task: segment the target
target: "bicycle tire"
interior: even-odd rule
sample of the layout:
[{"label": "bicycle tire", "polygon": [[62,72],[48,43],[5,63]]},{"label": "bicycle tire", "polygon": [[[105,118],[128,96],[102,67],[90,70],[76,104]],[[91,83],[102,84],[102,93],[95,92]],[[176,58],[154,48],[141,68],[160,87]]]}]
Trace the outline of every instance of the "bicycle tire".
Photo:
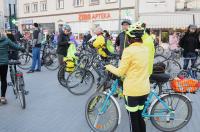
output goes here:
[{"label": "bicycle tire", "polygon": [[[87,123],[92,130],[92,131],[99,132],[113,132],[117,129],[119,118],[119,110],[116,105],[114,100],[111,98],[109,98],[110,102],[109,100],[108,105],[106,103],[107,109],[105,112],[106,113],[100,114],[104,117],[101,118],[105,120],[108,116],[108,120],[107,123],[112,123],[112,127],[111,125],[97,124],[95,120],[93,120],[91,116],[93,116],[92,112],[97,115],[93,115],[96,116],[100,113],[98,112],[107,96],[107,94],[106,93],[102,93],[96,92],[98,93],[93,94],[87,101],[85,109],[85,115]],[[101,126],[110,126],[110,128],[107,128],[103,130]],[[114,108],[114,112],[110,113],[110,109],[113,108]],[[92,104],[96,105],[93,108],[93,106],[91,107]],[[101,95],[103,100],[101,103]],[[96,124],[96,127],[93,126]],[[111,121],[111,122],[108,121],[112,120]],[[99,108],[98,106],[99,104]],[[94,101],[96,102],[93,102]],[[98,108],[95,108],[96,107]]]},{"label": "bicycle tire", "polygon": [[50,53],[48,54],[44,57],[44,66],[49,70],[53,71],[58,69],[59,67],[58,58],[57,60],[57,55],[55,54]]},{"label": "bicycle tire", "polygon": [[[26,54],[24,53],[20,55],[19,56],[19,60],[21,63],[22,64],[18,65],[18,67],[24,70],[27,70],[31,68],[32,62],[32,56],[30,54]],[[25,58],[25,62],[24,60]]]},{"label": "bicycle tire", "polygon": [[[154,56],[154,64],[163,63],[166,65],[167,68],[168,66],[169,65],[167,60],[169,59],[163,55],[159,54],[158,54]],[[157,61],[159,57],[159,61],[157,63]]]},{"label": "bicycle tire", "polygon": [[163,54],[164,52],[164,48],[160,46],[157,46],[156,49],[156,54]]},{"label": "bicycle tire", "polygon": [[178,62],[174,60],[169,60],[169,64],[167,68],[166,67],[166,72],[170,74],[170,78],[172,79],[176,77],[178,75],[182,68],[179,62]]},{"label": "bicycle tire", "polygon": [[196,72],[197,80],[200,80],[200,63],[196,64],[196,68],[198,70]]},{"label": "bicycle tire", "polygon": [[[171,102],[167,102],[169,101],[168,97],[169,98],[173,97],[173,102],[174,100],[174,98],[178,98],[177,105],[176,103],[176,108],[178,107],[178,102],[179,104],[181,100],[185,105],[187,109],[187,111],[185,110],[183,110],[183,108],[178,108],[180,109],[179,113],[175,110],[172,111],[176,111],[174,113],[174,117],[175,117],[173,121],[172,116],[170,120],[170,118],[166,119],[168,121],[161,121],[163,122],[167,122],[165,123],[161,126],[161,125],[156,122],[160,120],[160,118],[158,117],[151,117],[150,119],[152,123],[158,130],[167,132],[176,131],[182,128],[187,125],[191,118],[192,114],[192,106],[190,100],[186,97],[182,95],[174,93],[175,94],[169,94],[165,96],[161,97],[161,100],[165,102],[171,103],[171,105],[173,104],[172,100],[171,98]],[[183,120],[183,122],[182,122],[176,126],[175,125],[176,124],[172,123],[173,124],[171,128],[170,128],[166,126],[170,126],[169,123],[174,121],[178,116],[176,115],[180,114],[181,112],[181,114],[185,113],[186,111],[186,116]],[[155,113],[157,107],[159,108],[158,110],[162,109],[160,108],[162,107],[158,105],[162,102],[158,101],[154,104],[150,113],[152,114],[150,115],[155,115],[156,111]],[[172,107],[174,106],[169,106],[169,104],[168,105],[170,108],[175,109]],[[177,119],[178,120],[180,121],[180,119]],[[161,113],[159,112],[158,112],[159,114]],[[180,106],[182,107],[182,105]]]},{"label": "bicycle tire", "polygon": [[[77,69],[73,72],[70,74],[69,75],[67,79],[67,87],[66,87],[70,93],[74,94],[75,95],[83,95],[90,91],[92,89],[95,79],[94,81],[94,76],[91,71],[85,69],[79,68]],[[91,78],[91,80],[90,84],[86,84],[86,85],[87,86],[80,87],[81,83],[82,85],[85,80],[85,84],[87,81],[88,80]],[[81,77],[80,81],[70,81],[70,78],[74,77],[75,74],[75,78],[77,78]],[[76,82],[76,84],[72,85],[68,84],[71,82]]]},{"label": "bicycle tire", "polygon": [[19,76],[18,78],[17,76],[17,94],[22,108],[23,109],[27,108],[26,107],[26,103],[25,94],[24,85],[25,87],[23,76]]},{"label": "bicycle tire", "polygon": [[67,78],[64,77],[66,77],[65,74],[66,73],[68,72],[65,71],[66,65],[64,64],[62,65],[61,65],[58,71],[57,78],[58,78],[58,82],[64,87],[67,87]]}]

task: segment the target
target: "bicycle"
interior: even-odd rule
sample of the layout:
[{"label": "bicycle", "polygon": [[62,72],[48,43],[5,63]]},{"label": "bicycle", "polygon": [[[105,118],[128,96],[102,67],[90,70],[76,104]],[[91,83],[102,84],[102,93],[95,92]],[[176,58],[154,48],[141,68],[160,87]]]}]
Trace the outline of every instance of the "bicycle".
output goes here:
[{"label": "bicycle", "polygon": [[[162,131],[168,131],[166,132],[176,131],[184,127],[190,121],[192,114],[192,107],[190,99],[187,96],[176,93],[171,93],[163,94],[159,96],[158,97],[157,93],[153,90],[152,89],[145,103],[144,109],[141,115],[145,118],[150,119],[151,123],[158,129]],[[87,122],[92,131],[98,132],[100,131],[102,132],[115,131],[120,123],[121,119],[121,112],[120,107],[117,101],[113,96],[120,87],[121,90],[121,86],[119,86],[119,78],[116,78],[113,84],[112,85],[110,90],[102,92],[97,92],[91,96],[88,100],[86,104],[85,110],[85,114]],[[184,114],[180,117],[184,116],[183,119],[179,118],[178,117],[179,114]],[[179,123],[174,125],[174,121],[179,121]],[[180,103],[182,103],[181,107],[178,107]],[[157,99],[153,100],[154,96]],[[185,109],[183,109],[183,106],[185,106]],[[172,107],[173,103],[175,103],[174,106],[173,105]],[[177,108],[179,108],[178,111],[177,110],[176,112]],[[175,101],[173,100],[178,99]]]},{"label": "bicycle", "polygon": [[[188,77],[195,79],[200,80],[200,63],[196,64],[195,63],[194,67],[188,68],[187,70],[183,70],[179,72],[178,76],[182,76],[186,78],[190,78]],[[193,59],[197,59],[195,58],[183,58],[186,59],[190,59],[188,60]]]},{"label": "bicycle", "polygon": [[29,92],[25,91],[25,86],[23,74],[21,71],[17,70],[16,64],[17,65],[21,64],[20,63],[19,61],[10,60],[9,63],[10,74],[11,80],[11,84],[8,84],[13,87],[13,91],[15,96],[16,96],[16,100],[18,98],[20,102],[20,104],[23,110],[24,109],[26,108],[26,102],[25,95],[29,94],[27,93]]},{"label": "bicycle", "polygon": [[178,74],[182,68],[179,62],[175,60],[176,55],[175,57],[174,54],[172,54],[168,57],[163,56],[165,55],[161,55],[157,54],[159,55],[155,55],[154,60],[154,64],[163,63],[165,64],[166,68],[166,72],[170,74],[171,78],[173,78],[178,75]]},{"label": "bicycle", "polygon": [[[53,71],[57,69],[58,69],[59,66],[57,56],[56,54],[49,51],[48,50],[48,44],[44,44],[44,46],[41,51],[42,56],[41,57],[41,66],[45,66],[48,69]],[[19,59],[21,63],[22,64],[18,65],[21,69],[26,70],[30,69],[30,68],[32,64],[32,57],[31,53],[27,52],[24,53],[19,56]]]},{"label": "bicycle", "polygon": [[155,47],[155,53],[158,54],[163,54],[164,52],[164,48],[161,46],[157,45],[153,47]]}]

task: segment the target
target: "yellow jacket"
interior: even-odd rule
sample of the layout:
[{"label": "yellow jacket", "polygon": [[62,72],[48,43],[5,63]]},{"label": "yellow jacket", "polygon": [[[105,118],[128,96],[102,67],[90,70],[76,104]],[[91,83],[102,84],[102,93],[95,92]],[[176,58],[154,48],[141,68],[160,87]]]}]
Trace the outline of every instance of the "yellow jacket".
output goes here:
[{"label": "yellow jacket", "polygon": [[148,47],[149,51],[149,67],[148,72],[149,70],[149,75],[151,75],[153,71],[154,56],[155,52],[154,44],[154,40],[153,40],[152,36],[149,35],[145,33],[142,38],[144,46]]},{"label": "yellow jacket", "polygon": [[99,37],[98,35],[96,39],[93,43],[93,46],[98,49],[98,54],[99,54],[103,57],[107,57],[107,55],[103,49],[106,47],[105,42],[105,37],[104,39],[103,35],[99,35]]},{"label": "yellow jacket", "polygon": [[120,61],[120,66],[117,68],[111,65],[107,65],[106,68],[109,71],[114,74],[118,76],[125,77],[125,79],[123,83],[123,94],[126,96],[142,96],[148,94],[150,91],[150,86],[148,68],[148,58],[149,51],[148,53],[148,48],[143,45],[140,43],[133,43],[128,47],[124,49],[122,56],[121,63]]}]

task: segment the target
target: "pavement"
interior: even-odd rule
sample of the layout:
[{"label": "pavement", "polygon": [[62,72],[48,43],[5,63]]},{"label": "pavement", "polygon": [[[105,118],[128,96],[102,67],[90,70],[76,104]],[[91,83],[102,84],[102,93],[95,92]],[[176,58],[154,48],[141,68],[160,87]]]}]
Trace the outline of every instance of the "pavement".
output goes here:
[{"label": "pavement", "polygon": [[[49,71],[43,67],[42,72],[38,73],[28,74],[24,73],[25,81],[26,85],[26,89],[29,90],[29,95],[26,96],[27,102],[27,108],[24,110],[22,110],[18,101],[16,100],[11,87],[8,87],[7,98],[9,104],[0,106],[0,132],[89,132],[91,131],[87,124],[85,117],[85,105],[87,100],[94,91],[92,90],[87,94],[83,96],[75,96],[69,93],[68,90],[63,87],[58,83],[57,78],[57,71]],[[193,102],[193,113],[192,118],[188,125],[179,131],[177,132],[200,132],[199,121],[200,123],[200,114],[198,114],[200,107],[200,97],[198,92],[197,94],[189,96]],[[117,128],[116,132],[129,132],[129,123],[128,119],[127,114],[122,104],[121,104],[122,118],[121,124]],[[150,121],[147,121],[147,132],[160,132],[152,126]]]}]

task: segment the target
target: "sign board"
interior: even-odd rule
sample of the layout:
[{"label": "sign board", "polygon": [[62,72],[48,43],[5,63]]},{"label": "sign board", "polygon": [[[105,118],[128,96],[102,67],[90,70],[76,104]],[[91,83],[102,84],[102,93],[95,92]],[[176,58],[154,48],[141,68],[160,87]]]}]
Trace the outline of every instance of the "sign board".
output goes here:
[{"label": "sign board", "polygon": [[109,13],[82,13],[84,14],[79,14],[78,17],[79,21],[83,21],[98,20],[103,20],[111,18],[111,14]]}]

